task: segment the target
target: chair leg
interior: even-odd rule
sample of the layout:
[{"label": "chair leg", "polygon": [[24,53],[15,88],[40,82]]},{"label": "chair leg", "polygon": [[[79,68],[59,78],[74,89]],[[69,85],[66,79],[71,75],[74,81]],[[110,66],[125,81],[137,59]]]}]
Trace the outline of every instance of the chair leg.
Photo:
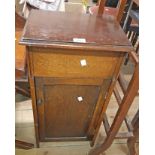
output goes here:
[{"label": "chair leg", "polygon": [[136,143],[135,138],[129,138],[127,141],[127,143],[129,151],[129,155],[136,155],[135,146],[135,141]]},{"label": "chair leg", "polygon": [[129,150],[129,155],[137,155],[135,147],[135,144],[139,136],[139,111],[138,111],[133,119],[132,123],[133,127],[133,131],[134,137],[128,138],[127,143]]},{"label": "chair leg", "polygon": [[34,148],[34,144],[22,141],[18,140],[15,140],[15,146],[19,148],[25,149],[28,150],[26,149],[30,149]]},{"label": "chair leg", "polygon": [[126,94],[125,94],[121,104],[118,110],[114,120],[112,124],[105,140],[102,144],[97,147],[93,149],[89,152],[89,155],[99,155],[101,153],[105,152],[111,145],[124,119],[125,118],[128,111],[134,99],[137,94],[139,87],[139,67],[138,63],[135,67],[135,71],[131,80],[127,89]]},{"label": "chair leg", "polygon": [[15,86],[16,92],[23,95],[23,96],[30,97],[30,92],[29,91],[24,89],[17,86]]},{"label": "chair leg", "polygon": [[15,88],[16,92],[23,95],[27,97],[30,97],[30,94],[29,83],[27,79],[26,80],[24,79],[25,80],[15,81]]}]

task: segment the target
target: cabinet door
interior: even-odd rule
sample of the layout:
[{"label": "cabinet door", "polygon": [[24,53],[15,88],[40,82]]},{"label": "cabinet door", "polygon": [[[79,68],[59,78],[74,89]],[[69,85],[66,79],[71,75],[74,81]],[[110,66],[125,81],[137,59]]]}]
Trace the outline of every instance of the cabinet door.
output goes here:
[{"label": "cabinet door", "polygon": [[[87,140],[87,133],[97,102],[100,91],[100,87],[104,80],[99,79],[95,81],[94,79],[70,79],[40,78],[35,78],[36,86],[36,91],[38,112],[39,124],[39,132],[41,141],[62,140],[78,140],[80,139]],[[109,79],[108,82],[105,82],[105,93],[109,85],[110,81]]]}]

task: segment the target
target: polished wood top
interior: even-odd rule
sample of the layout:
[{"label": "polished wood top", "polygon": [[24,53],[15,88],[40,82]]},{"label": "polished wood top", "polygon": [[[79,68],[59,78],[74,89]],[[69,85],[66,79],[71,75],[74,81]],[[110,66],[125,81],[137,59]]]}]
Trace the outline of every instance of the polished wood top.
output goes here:
[{"label": "polished wood top", "polygon": [[73,38],[84,38],[86,41],[86,43],[79,43],[83,46],[88,46],[88,44],[95,46],[106,46],[104,45],[113,46],[131,46],[131,45],[122,29],[115,19],[112,16],[104,15],[101,17],[94,16],[87,14],[68,13],[43,11],[39,10],[32,10],[26,24],[21,43],[29,45],[39,45],[43,44],[43,45],[47,44],[49,45],[54,43],[59,44],[67,43],[76,45],[77,43],[73,42]]}]

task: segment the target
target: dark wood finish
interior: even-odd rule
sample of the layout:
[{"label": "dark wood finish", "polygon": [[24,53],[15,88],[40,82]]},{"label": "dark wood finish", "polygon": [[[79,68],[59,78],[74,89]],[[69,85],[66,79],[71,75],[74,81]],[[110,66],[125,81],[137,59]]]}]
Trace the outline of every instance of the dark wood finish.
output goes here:
[{"label": "dark wood finish", "polygon": [[[88,46],[88,44],[94,46],[98,45],[100,47],[107,45],[112,46],[129,46],[129,42],[127,38],[123,35],[119,35],[123,33],[123,31],[116,21],[112,18],[109,16],[104,16],[96,18],[95,16],[92,16],[88,14],[85,15],[81,14],[74,13],[52,12],[52,14],[48,11],[41,12],[37,12],[37,10],[33,10],[30,14],[31,14],[27,21],[26,26],[27,27],[24,32],[23,37],[24,42],[27,40],[31,40],[31,44],[35,44],[46,43],[50,44],[57,43],[60,47],[60,44],[70,43],[71,45],[73,42],[73,38],[85,38],[87,43],[83,44],[83,48]],[[50,13],[50,15],[51,21],[47,18]],[[54,31],[50,29],[52,28],[50,27],[55,27]],[[77,47],[78,44],[73,45]],[[40,17],[41,18],[36,18],[36,16]],[[59,16],[59,18],[56,17]],[[46,29],[43,28],[46,27]]]},{"label": "dark wood finish", "polygon": [[34,144],[22,141],[18,140],[15,140],[15,145],[17,148],[26,149],[26,150],[34,148]]},{"label": "dark wood finish", "polygon": [[[37,146],[39,147],[39,142],[42,141],[77,140],[89,140],[93,144],[96,138],[98,130],[103,119],[104,114],[114,87],[124,57],[127,51],[133,50],[126,36],[115,19],[107,16],[98,17],[87,15],[43,11],[39,10],[32,10],[28,20],[24,29],[24,32],[20,43],[26,45],[28,61],[29,78],[33,105]],[[73,38],[82,38],[86,39],[86,43],[78,43],[73,41]],[[49,18],[53,18],[52,22]],[[44,21],[49,21],[48,24]]]},{"label": "dark wood finish", "polygon": [[30,97],[30,89],[29,88],[28,79],[19,79],[21,80],[16,80],[15,85],[16,92],[23,95],[27,97]]},{"label": "dark wood finish", "polygon": [[[43,78],[36,79],[37,93],[37,100],[41,99],[43,103],[42,104],[38,106],[38,111],[39,113],[43,113],[42,117],[39,118],[40,125],[39,127],[41,132],[40,135],[41,139],[50,140],[53,138],[60,138],[62,139],[68,137],[85,137],[89,123],[92,117],[93,111],[99,94],[100,88],[100,87],[96,85],[90,86],[87,83],[83,84],[83,82],[78,84],[69,84],[65,82],[63,83],[64,79],[62,79],[57,82],[58,81],[53,82],[53,80],[51,77],[50,79],[46,78],[42,79]],[[82,101],[78,101],[78,97],[82,96],[83,100]],[[44,94],[42,94],[42,89],[44,89]],[[57,116],[56,118],[55,120],[55,116]],[[52,122],[52,124],[49,123]]]}]

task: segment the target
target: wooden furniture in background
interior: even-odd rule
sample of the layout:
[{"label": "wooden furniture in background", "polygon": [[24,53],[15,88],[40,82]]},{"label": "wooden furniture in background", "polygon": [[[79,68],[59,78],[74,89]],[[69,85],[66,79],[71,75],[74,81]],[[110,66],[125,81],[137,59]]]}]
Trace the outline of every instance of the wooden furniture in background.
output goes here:
[{"label": "wooden furniture in background", "polygon": [[[135,49],[135,51],[139,56],[139,6],[137,5],[135,5],[139,3],[137,3],[135,4],[135,1],[131,1],[129,9],[127,15],[126,19],[124,23],[123,28],[128,37],[132,44]],[[130,57],[129,56],[128,54],[125,61],[125,65],[127,65],[128,62]]]},{"label": "wooden furniture in background", "polygon": [[128,22],[130,23],[129,17],[130,18],[132,18],[135,22],[139,24],[139,1],[137,0],[133,1],[135,0],[130,0],[129,3],[130,1],[129,6],[127,13],[126,18],[124,22],[123,27],[124,31],[126,31],[126,29],[127,29],[129,25]]},{"label": "wooden furniture in background", "polygon": [[[118,110],[114,119],[111,125],[109,124],[107,116],[105,112],[103,119],[103,122],[107,136],[103,143],[97,147],[96,147],[89,152],[89,155],[98,155],[103,152],[110,147],[112,143],[115,138],[120,139],[128,139],[128,143],[130,155],[136,155],[135,152],[135,143],[138,137],[139,129],[139,118],[138,111],[131,123],[130,122],[126,116],[129,109],[135,97],[137,96],[139,88],[139,62],[138,58],[135,53],[136,52],[130,52],[131,59],[134,61],[135,65],[135,69],[131,80],[128,86],[127,86],[126,82],[122,73],[121,72],[118,78],[118,82],[122,91],[124,95],[123,98],[121,96],[118,90],[118,85],[115,85],[115,87],[113,91],[119,106]],[[125,121],[128,131],[127,133],[120,133],[118,132],[120,128],[123,121]]]},{"label": "wooden furniture in background", "polygon": [[18,148],[22,149],[26,149],[26,150],[34,148],[34,144],[22,141],[18,140],[15,140],[15,147]]},{"label": "wooden furniture in background", "polygon": [[16,92],[28,97],[30,97],[29,85],[28,80],[27,68],[26,61],[26,52],[24,47],[20,45],[19,46],[19,41],[22,34],[23,28],[25,24],[26,20],[16,12],[15,13],[15,60],[16,58],[15,63],[15,86]]},{"label": "wooden furniture in background", "polygon": [[138,155],[136,150],[136,146],[135,145],[137,141],[139,138],[139,110],[138,110],[134,117],[132,121],[133,131],[133,136],[128,138],[127,142],[129,150],[129,155]]},{"label": "wooden furniture in background", "polygon": [[[127,51],[129,52],[133,50],[133,49],[125,34],[116,20],[106,15],[100,16],[91,16],[88,14],[76,14],[56,12],[50,12],[38,10],[32,10],[29,17],[20,43],[26,46],[28,61],[29,78],[32,98],[35,127],[36,139],[37,147],[39,147],[39,142],[50,141],[79,140],[87,140],[91,142],[91,146],[93,146],[100,126],[103,120],[104,115],[116,82],[123,59]],[[122,107],[121,112],[125,109],[126,110],[128,108]]]},{"label": "wooden furniture in background", "polygon": [[[23,28],[25,24],[26,20],[16,12],[15,13],[15,86],[16,92],[28,97],[30,97],[29,86],[28,80],[28,76],[26,68],[26,52],[24,47],[20,45],[19,46],[19,41],[22,34]],[[29,143],[27,142],[21,141],[16,139],[15,142],[15,146],[19,148],[26,149],[30,149],[34,147],[34,144]]]},{"label": "wooden furniture in background", "polygon": [[[138,109],[132,121],[126,116],[124,120],[126,124],[128,131],[126,134],[122,134],[122,137],[120,133],[119,132],[120,136],[121,137],[117,136],[116,137],[116,138],[120,138],[123,139],[121,138],[127,139],[128,146],[129,150],[129,155],[138,155],[136,154],[135,143],[136,143],[139,136],[138,137],[139,131],[139,111]],[[123,94],[125,95],[127,90],[127,88],[131,85],[128,85],[126,80],[125,79],[123,74],[121,72],[118,78],[118,83],[121,89]],[[130,56],[131,61],[135,64],[135,68],[134,72],[139,72],[139,68],[136,67],[139,65],[139,60],[138,55],[133,52],[131,52],[129,56]],[[118,85],[116,85],[114,90],[114,94],[119,105],[121,104],[122,99],[120,94],[118,90],[119,90]],[[137,89],[137,95],[136,93],[135,98],[138,94],[138,90]]]},{"label": "wooden furniture in background", "polygon": [[123,14],[127,0],[119,0],[117,8],[107,7],[105,7],[106,0],[98,0],[98,2],[96,6],[93,6],[89,8],[89,13],[91,14],[95,14],[101,16],[104,14],[102,13],[114,16],[119,23],[120,23],[121,20],[123,16]]},{"label": "wooden furniture in background", "polygon": [[26,21],[19,13],[15,12],[15,29],[16,31],[21,30],[23,29]]}]

